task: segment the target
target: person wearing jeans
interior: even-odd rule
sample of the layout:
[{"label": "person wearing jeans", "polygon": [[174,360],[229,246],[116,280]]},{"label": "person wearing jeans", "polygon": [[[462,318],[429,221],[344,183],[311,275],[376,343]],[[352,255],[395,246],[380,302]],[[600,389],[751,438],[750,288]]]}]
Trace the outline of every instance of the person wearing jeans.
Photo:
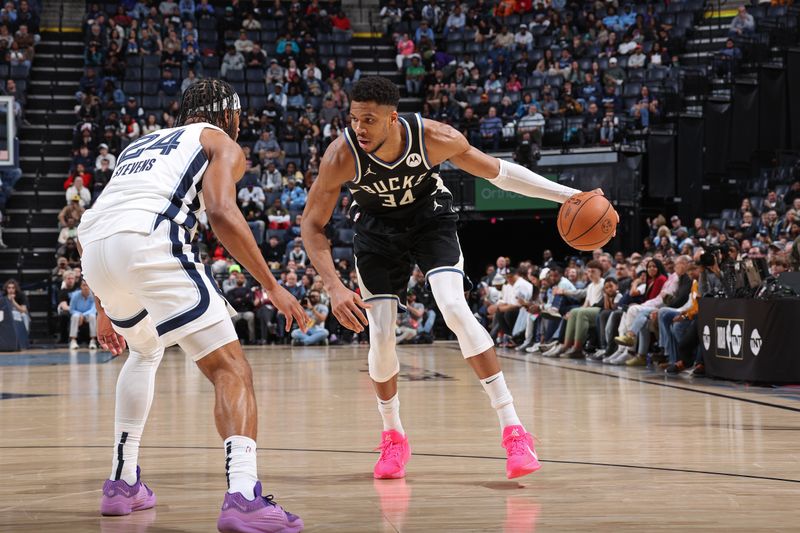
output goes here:
[{"label": "person wearing jeans", "polygon": [[86,281],[82,281],[80,290],[73,293],[70,299],[70,349],[78,349],[77,337],[79,328],[84,324],[88,324],[90,331],[90,338],[89,349],[97,349],[96,336],[97,338],[97,313],[95,305],[94,295],[92,294]]},{"label": "person wearing jeans", "polygon": [[306,346],[319,344],[327,340],[329,333],[324,325],[329,313],[328,307],[321,303],[320,293],[315,290],[311,290],[307,298],[300,300],[308,317],[308,326],[307,330],[304,334],[299,328],[292,331],[291,336],[293,340],[293,345],[302,345]]},{"label": "person wearing jeans", "polygon": [[676,314],[670,313],[659,314],[659,327],[660,341],[668,358],[668,362],[661,366],[671,373],[678,373],[686,367],[686,362],[681,356],[681,346],[696,326],[695,319],[698,309],[700,266],[694,265],[690,268],[689,273],[693,280],[690,298],[685,305],[676,310]]},{"label": "person wearing jeans", "polygon": [[432,309],[426,309],[422,303],[417,302],[417,293],[410,289],[407,294],[407,311],[410,315],[418,324],[416,331],[416,334],[425,334],[430,335],[434,325],[436,317],[436,312]]},{"label": "person wearing jeans", "polygon": [[597,304],[603,304],[605,300],[606,290],[613,290],[615,295],[617,291],[616,281],[608,282],[610,288],[606,289],[602,277],[602,270],[599,262],[592,260],[587,263],[587,272],[590,284],[586,287],[586,295],[582,305],[569,311],[563,344],[557,345],[543,354],[546,357],[558,357],[562,355],[569,357],[582,356],[582,348],[587,338],[590,325],[594,322],[601,309]]}]

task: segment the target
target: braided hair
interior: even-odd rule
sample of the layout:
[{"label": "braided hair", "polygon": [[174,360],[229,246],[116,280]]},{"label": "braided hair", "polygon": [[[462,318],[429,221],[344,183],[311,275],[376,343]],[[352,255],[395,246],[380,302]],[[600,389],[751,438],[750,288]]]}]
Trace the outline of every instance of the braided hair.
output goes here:
[{"label": "braided hair", "polygon": [[[227,82],[217,79],[204,79],[196,82],[186,89],[182,96],[179,112],[176,122],[176,126],[182,126],[191,118],[198,118],[223,129],[233,139],[237,138],[234,129],[233,113],[240,109],[239,98],[232,86]],[[229,110],[230,116],[225,115]]]}]

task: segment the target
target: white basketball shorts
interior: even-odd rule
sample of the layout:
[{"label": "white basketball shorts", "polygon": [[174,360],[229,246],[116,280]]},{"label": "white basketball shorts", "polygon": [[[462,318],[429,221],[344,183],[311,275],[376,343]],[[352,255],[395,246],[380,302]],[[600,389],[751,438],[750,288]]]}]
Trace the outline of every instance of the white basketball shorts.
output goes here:
[{"label": "white basketball shorts", "polygon": [[125,332],[147,317],[151,320],[165,348],[178,342],[184,337],[222,321],[229,327],[228,340],[237,338],[231,319],[236,313],[224,298],[213,278],[209,267],[200,262],[199,253],[191,245],[188,230],[168,219],[162,219],[151,234],[123,232],[89,243],[83,247],[82,266],[85,277],[94,293],[98,296],[115,329],[124,336]]}]

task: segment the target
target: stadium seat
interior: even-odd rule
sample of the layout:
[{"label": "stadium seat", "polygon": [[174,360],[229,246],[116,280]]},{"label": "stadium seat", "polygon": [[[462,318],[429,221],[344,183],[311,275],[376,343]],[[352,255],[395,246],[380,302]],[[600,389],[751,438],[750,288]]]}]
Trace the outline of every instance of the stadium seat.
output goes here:
[{"label": "stadium seat", "polygon": [[249,95],[248,99],[249,103],[249,107],[254,109],[258,111],[265,107],[266,103],[266,97],[262,95]]},{"label": "stadium seat", "polygon": [[126,70],[126,80],[141,80],[143,77],[143,70],[139,67],[128,67]]},{"label": "stadium seat", "polygon": [[452,55],[462,55],[465,50],[465,46],[463,42],[457,41],[452,41],[447,43],[447,52]]},{"label": "stadium seat", "polygon": [[160,56],[156,55],[143,55],[142,58],[142,64],[144,68],[153,68],[160,69]]},{"label": "stadium seat", "polygon": [[225,79],[230,82],[244,82],[244,70],[230,69],[225,73]]},{"label": "stadium seat", "polygon": [[354,258],[353,247],[334,247],[332,251],[333,260],[336,261],[343,259],[347,259],[352,265]]},{"label": "stadium seat", "polygon": [[642,84],[638,82],[631,82],[624,84],[622,97],[638,97],[641,92]]},{"label": "stadium seat", "polygon": [[154,95],[158,93],[159,79],[157,74],[154,80],[152,76],[147,76],[142,83],[142,93],[146,95]]},{"label": "stadium seat", "polygon": [[263,85],[265,78],[265,73],[263,69],[259,68],[247,68],[245,71],[245,77],[246,81],[251,82],[261,82]]},{"label": "stadium seat", "polygon": [[10,65],[9,77],[16,80],[27,79],[29,75],[30,68],[25,65]]},{"label": "stadium seat", "polygon": [[349,57],[351,53],[351,46],[348,44],[335,44],[334,51],[337,56]]},{"label": "stadium seat", "polygon": [[300,155],[300,148],[299,143],[295,142],[283,142],[283,148],[285,152],[288,157],[296,157]]},{"label": "stadium seat", "polygon": [[[155,111],[161,108],[161,100],[159,96],[155,95],[150,95],[144,94],[141,99],[141,104],[143,108],[149,111]],[[157,111],[155,115],[160,116],[160,111]]]},{"label": "stadium seat", "polygon": [[287,230],[283,229],[267,229],[266,236],[267,239],[274,237],[278,238],[281,241],[283,241],[286,234]]},{"label": "stadium seat", "polygon": [[122,88],[123,92],[127,95],[132,95],[136,96],[142,93],[142,86],[141,81],[137,80],[125,80],[122,84]]},{"label": "stadium seat", "polygon": [[197,26],[201,30],[213,30],[216,35],[216,29],[217,23],[215,19],[209,18],[201,18],[198,22]]},{"label": "stadium seat", "polygon": [[336,241],[339,244],[347,246],[352,246],[354,239],[355,231],[351,229],[346,229],[345,228],[337,230]]},{"label": "stadium seat", "polygon": [[261,81],[250,81],[246,82],[246,93],[253,96],[260,95],[265,95],[265,84],[263,80]]}]

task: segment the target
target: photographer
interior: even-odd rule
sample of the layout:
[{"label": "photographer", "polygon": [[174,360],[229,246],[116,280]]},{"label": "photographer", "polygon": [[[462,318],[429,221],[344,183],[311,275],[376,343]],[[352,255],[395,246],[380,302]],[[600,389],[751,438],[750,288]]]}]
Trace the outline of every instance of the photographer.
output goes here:
[{"label": "photographer", "polygon": [[271,335],[275,335],[275,316],[277,312],[269,297],[267,290],[263,286],[259,285],[252,288],[253,298],[253,306],[255,314],[260,323],[260,336],[257,340],[258,344],[267,344]]},{"label": "photographer", "polygon": [[304,308],[308,317],[307,323],[308,327],[305,334],[298,328],[293,330],[291,334],[292,341],[292,345],[301,345],[306,346],[320,344],[327,344],[327,340],[329,333],[324,325],[329,313],[328,307],[322,304],[320,294],[317,290],[311,290],[308,295],[300,300],[301,304]]},{"label": "photographer", "polygon": [[715,253],[707,252],[700,256],[699,263],[701,267],[698,290],[701,297],[713,295],[722,290],[721,277],[721,272]]}]

